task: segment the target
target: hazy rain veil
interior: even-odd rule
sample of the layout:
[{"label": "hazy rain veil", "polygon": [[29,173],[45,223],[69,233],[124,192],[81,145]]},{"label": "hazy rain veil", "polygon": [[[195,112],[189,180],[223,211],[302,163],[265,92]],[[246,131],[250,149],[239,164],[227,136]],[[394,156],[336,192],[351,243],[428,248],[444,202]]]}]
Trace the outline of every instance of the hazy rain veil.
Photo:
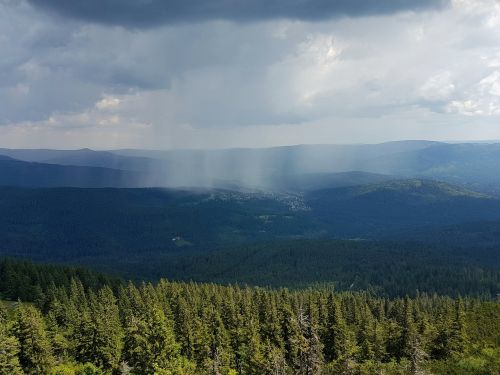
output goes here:
[{"label": "hazy rain veil", "polygon": [[108,162],[107,166],[141,172],[140,186],[180,186],[273,188],[292,178],[302,175],[362,171],[388,174],[401,171],[396,161],[386,156],[424,146],[417,144],[366,146],[346,145],[408,139],[498,139],[500,109],[499,32],[500,8],[494,0],[355,1],[241,1],[238,6],[224,1],[215,1],[200,9],[198,2],[126,1],[107,0],[82,2],[17,0],[0,2],[0,50],[8,57],[1,62],[0,91],[0,143],[1,147],[78,149],[88,147],[140,159]]}]

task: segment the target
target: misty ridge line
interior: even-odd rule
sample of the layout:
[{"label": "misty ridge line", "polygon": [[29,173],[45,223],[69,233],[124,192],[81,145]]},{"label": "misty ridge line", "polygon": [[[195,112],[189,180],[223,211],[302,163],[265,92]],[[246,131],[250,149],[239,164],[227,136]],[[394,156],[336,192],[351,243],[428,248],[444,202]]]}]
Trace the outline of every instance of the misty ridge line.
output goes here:
[{"label": "misty ridge line", "polygon": [[[142,178],[136,179],[132,186],[160,186],[181,187],[188,186],[219,187],[233,184],[253,188],[272,188],[275,183],[271,179],[281,176],[312,173],[343,172],[351,170],[361,165],[350,165],[354,159],[361,159],[389,153],[424,147],[433,143],[425,141],[406,141],[404,142],[392,142],[376,145],[303,145],[253,149],[243,148],[212,150],[126,150],[94,151],[89,149],[69,150],[52,150],[48,149],[34,150],[0,150],[0,153],[25,161],[67,165],[94,167],[103,167],[141,173]],[[363,156],[365,148],[370,155]],[[388,150],[377,150],[386,146]]]},{"label": "misty ridge line", "polygon": [[[332,187],[351,186],[409,178],[419,178],[441,180],[489,193],[498,185],[496,162],[500,156],[500,143],[448,143],[429,141],[396,141],[377,144],[317,145],[302,145],[265,148],[241,148],[206,150],[150,150],[128,149],[97,151],[86,149],[70,150],[30,149],[0,149],[0,155],[14,159],[18,163],[39,163],[23,165],[26,169],[39,170],[46,168],[53,174],[72,175],[76,182],[72,186],[92,186],[93,182],[86,182],[85,178],[94,179],[96,186],[124,187],[221,188],[232,190],[245,189],[296,192]],[[12,165],[9,173],[4,173],[2,184],[8,184],[9,175],[17,173],[12,169],[13,160],[3,160],[2,166]],[[24,177],[17,175],[17,180],[22,182]]]}]

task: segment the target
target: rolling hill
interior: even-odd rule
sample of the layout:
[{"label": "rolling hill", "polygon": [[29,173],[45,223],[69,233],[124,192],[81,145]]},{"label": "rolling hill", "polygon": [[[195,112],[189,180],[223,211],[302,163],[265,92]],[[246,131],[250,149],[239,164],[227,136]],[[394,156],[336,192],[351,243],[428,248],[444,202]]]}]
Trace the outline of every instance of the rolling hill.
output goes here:
[{"label": "rolling hill", "polygon": [[102,189],[62,188],[44,189],[0,188],[0,253],[7,255],[17,255],[45,259],[64,259],[69,260],[91,256],[125,255],[177,251],[187,248],[209,249],[223,245],[241,244],[250,241],[263,241],[271,239],[303,237],[319,231],[320,225],[310,218],[303,202],[298,197],[266,194],[250,194],[227,191],[203,190],[135,189]]},{"label": "rolling hill", "polygon": [[500,199],[485,194],[479,193],[446,183],[428,180],[415,179],[390,181],[382,183],[361,186],[319,190],[306,194],[305,199],[315,216],[317,220],[327,224],[333,233],[343,236],[367,237],[390,236],[403,231],[412,230],[421,227],[437,227],[465,222],[500,219]]},{"label": "rolling hill", "polygon": [[265,243],[236,248],[218,250],[210,253],[170,254],[158,260],[154,266],[138,262],[128,269],[143,275],[181,280],[207,281],[221,283],[235,283],[266,286],[278,286],[305,287],[324,284],[337,290],[367,290],[381,294],[400,296],[422,292],[452,295],[467,294],[482,294],[486,296],[495,296],[498,291],[500,256],[495,249],[474,247],[465,249],[404,242],[307,240]]},{"label": "rolling hill", "polygon": [[118,170],[114,169],[97,167],[69,166],[21,161],[13,159],[9,157],[0,155],[0,186],[39,187],[62,187],[66,186],[73,187],[100,188],[98,187],[126,187],[137,186],[137,181],[140,181],[141,175],[136,172]]}]

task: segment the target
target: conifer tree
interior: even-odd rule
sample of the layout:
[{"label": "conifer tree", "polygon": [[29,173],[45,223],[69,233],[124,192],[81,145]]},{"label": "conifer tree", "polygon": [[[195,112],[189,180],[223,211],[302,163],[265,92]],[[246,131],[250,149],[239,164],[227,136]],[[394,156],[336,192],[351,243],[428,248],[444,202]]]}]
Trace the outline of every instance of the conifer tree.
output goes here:
[{"label": "conifer tree", "polygon": [[28,373],[39,374],[43,374],[47,373],[54,362],[50,343],[48,339],[43,319],[39,311],[34,306],[20,304],[16,310],[14,329],[14,334],[18,341],[20,349],[19,354],[20,362],[24,370]]},{"label": "conifer tree", "polygon": [[407,296],[404,301],[403,314],[403,319],[401,339],[400,348],[400,357],[405,357],[410,358],[413,354],[414,349],[415,349],[417,330],[414,322],[412,301]]},{"label": "conifer tree", "polygon": [[217,310],[211,308],[205,310],[204,317],[204,321],[207,325],[208,341],[208,355],[202,367],[211,375],[220,375],[227,374],[231,369],[231,363],[232,361],[228,333]]},{"label": "conifer tree", "polygon": [[265,362],[261,338],[259,332],[259,328],[258,315],[251,312],[247,311],[243,317],[240,344],[237,353],[240,364],[237,368],[238,368],[241,374],[251,374],[262,373],[265,366]]},{"label": "conifer tree", "polygon": [[134,314],[127,318],[127,324],[125,334],[125,358],[132,369],[132,373],[137,374],[153,374],[156,368],[167,368],[170,362],[178,356],[179,346],[175,339],[173,328],[173,323],[166,318],[162,309],[156,306],[152,305],[139,314]]},{"label": "conifer tree", "polygon": [[81,363],[89,362],[107,371],[118,368],[121,355],[122,345],[122,332],[118,308],[113,292],[109,287],[105,287],[98,291],[97,295],[91,292],[89,294],[88,308],[80,314],[80,323],[78,327],[75,331],[74,337],[76,342],[76,357]]},{"label": "conifer tree", "polygon": [[301,333],[301,331],[297,320],[297,316],[286,302],[283,302],[281,309],[281,322],[285,353],[285,357],[288,365],[295,371],[300,367],[300,354],[305,345],[305,340]]},{"label": "conifer tree", "polygon": [[301,374],[308,375],[314,375],[320,373],[324,363],[323,352],[323,347],[318,332],[316,317],[311,301],[309,301],[308,309],[305,313],[300,308],[298,318],[299,326],[306,343],[305,350],[301,356]]},{"label": "conifer tree", "polygon": [[457,299],[455,303],[454,310],[454,314],[450,329],[448,341],[448,350],[450,355],[455,356],[462,354],[465,350],[467,342],[467,336],[465,324],[465,315],[463,302],[461,299]]},{"label": "conifer tree", "polygon": [[353,334],[349,329],[344,318],[342,309],[339,301],[330,296],[328,307],[329,311],[328,320],[328,328],[327,335],[325,339],[325,352],[328,360],[335,360],[345,362],[349,362],[353,357],[357,349],[353,335]]},{"label": "conifer tree", "polygon": [[18,356],[20,349],[18,340],[10,334],[6,314],[0,301],[0,375],[22,375],[23,373]]}]

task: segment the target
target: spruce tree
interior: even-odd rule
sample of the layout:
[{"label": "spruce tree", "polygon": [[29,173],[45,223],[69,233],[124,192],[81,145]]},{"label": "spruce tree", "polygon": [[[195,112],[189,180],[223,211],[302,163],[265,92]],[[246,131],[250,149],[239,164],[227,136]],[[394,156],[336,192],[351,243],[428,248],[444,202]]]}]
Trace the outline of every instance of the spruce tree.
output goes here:
[{"label": "spruce tree", "polygon": [[448,341],[448,351],[451,356],[458,356],[464,353],[467,346],[467,336],[465,324],[465,318],[464,305],[462,299],[457,299],[455,303],[454,310],[454,314],[450,329]]},{"label": "spruce tree", "polygon": [[318,332],[317,317],[311,302],[310,300],[305,314],[300,308],[298,318],[299,326],[306,342],[306,349],[301,356],[301,373],[305,375],[314,375],[320,373],[324,363],[323,352],[323,347]]},{"label": "spruce tree", "polygon": [[156,368],[164,368],[168,367],[169,363],[177,358],[179,350],[179,346],[175,339],[173,327],[173,323],[165,317],[163,310],[157,306],[153,305],[146,307],[141,314],[134,314],[127,318],[127,324],[125,332],[125,351],[124,356],[128,363],[132,368],[132,373],[137,374],[153,374]]},{"label": "spruce tree", "polygon": [[80,325],[75,329],[74,336],[76,343],[76,357],[81,363],[90,362],[106,371],[112,370],[118,368],[121,355],[122,345],[122,330],[119,318],[119,313],[115,298],[112,291],[109,287],[105,287],[98,291],[97,295],[91,292],[89,296],[88,308],[80,313]]},{"label": "spruce tree", "polygon": [[[6,319],[0,318],[0,340],[0,375],[22,375],[23,373],[19,360],[18,355],[20,351],[19,343],[16,337],[12,336],[9,332]],[[0,315],[2,315],[2,308],[0,305]]]},{"label": "spruce tree", "polygon": [[14,334],[18,341],[20,346],[19,357],[21,365],[26,372],[32,374],[44,374],[48,372],[54,361],[50,343],[48,339],[43,319],[38,309],[30,305],[20,304],[16,310],[14,329]]}]

